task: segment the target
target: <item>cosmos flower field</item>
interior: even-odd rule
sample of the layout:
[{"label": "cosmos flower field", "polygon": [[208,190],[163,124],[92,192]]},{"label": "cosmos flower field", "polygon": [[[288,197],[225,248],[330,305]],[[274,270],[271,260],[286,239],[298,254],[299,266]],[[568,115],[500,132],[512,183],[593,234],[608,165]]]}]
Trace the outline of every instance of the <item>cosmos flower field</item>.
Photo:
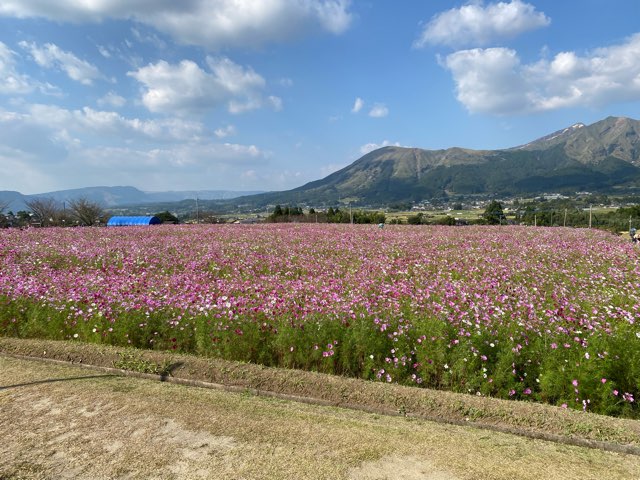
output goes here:
[{"label": "cosmos flower field", "polygon": [[526,399],[586,411],[636,418],[640,415],[640,251],[636,245],[605,232],[583,229],[512,227],[436,227],[268,224],[264,225],[236,225],[0,230],[0,336],[67,340],[176,351],[282,367],[295,368],[508,399]]}]

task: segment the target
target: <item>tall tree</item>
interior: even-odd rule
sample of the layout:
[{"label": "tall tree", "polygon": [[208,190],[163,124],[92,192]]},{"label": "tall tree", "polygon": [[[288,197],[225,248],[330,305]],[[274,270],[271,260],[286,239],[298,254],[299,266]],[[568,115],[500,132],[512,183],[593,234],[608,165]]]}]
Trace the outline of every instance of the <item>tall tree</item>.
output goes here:
[{"label": "tall tree", "polygon": [[49,197],[38,197],[25,201],[25,204],[32,213],[36,220],[39,221],[42,226],[50,226],[56,224],[60,215],[60,209],[55,200]]},{"label": "tall tree", "polygon": [[81,225],[90,226],[97,224],[101,220],[104,215],[104,211],[100,204],[89,200],[85,198],[78,198],[70,201],[69,206],[72,217],[76,219]]},{"label": "tall tree", "polygon": [[488,223],[493,225],[501,223],[502,219],[504,218],[504,214],[502,204],[496,200],[492,200],[486,208],[483,214],[483,217]]}]

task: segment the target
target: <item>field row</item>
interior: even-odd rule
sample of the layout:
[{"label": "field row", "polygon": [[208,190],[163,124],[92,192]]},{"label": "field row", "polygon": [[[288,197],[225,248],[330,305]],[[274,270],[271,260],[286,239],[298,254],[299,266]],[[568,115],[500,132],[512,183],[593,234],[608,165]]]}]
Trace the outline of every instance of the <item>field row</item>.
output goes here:
[{"label": "field row", "polygon": [[509,227],[394,227],[379,229],[371,226],[278,224],[253,226],[229,225],[99,229],[44,229],[0,232],[0,335],[60,339],[174,350],[278,366],[299,368],[505,398],[529,399],[607,414],[638,417],[640,393],[639,252],[630,242],[600,231],[581,229]]}]

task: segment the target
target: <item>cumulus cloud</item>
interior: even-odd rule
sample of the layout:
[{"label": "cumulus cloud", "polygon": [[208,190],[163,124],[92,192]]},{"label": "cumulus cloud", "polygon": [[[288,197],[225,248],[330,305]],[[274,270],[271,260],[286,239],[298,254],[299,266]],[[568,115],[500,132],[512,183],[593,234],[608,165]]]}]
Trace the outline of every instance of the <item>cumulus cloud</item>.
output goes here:
[{"label": "cumulus cloud", "polygon": [[164,60],[127,73],[143,85],[142,103],[152,112],[160,112],[186,114],[206,111],[227,103],[230,113],[240,113],[262,107],[266,103],[277,109],[283,105],[277,97],[270,97],[266,101],[262,99],[261,91],[266,83],[263,77],[256,73],[253,69],[240,66],[225,57],[219,58],[208,57],[206,62],[209,69],[204,69],[191,60],[184,60],[177,64],[170,64]]},{"label": "cumulus cloud", "polygon": [[[266,168],[267,155],[255,145],[212,142],[210,134],[201,123],[175,118],[156,120],[144,120],[124,117],[114,112],[87,109],[69,110],[50,105],[26,104],[22,112],[13,112],[0,109],[0,173],[5,182],[26,193],[36,193],[48,189],[69,188],[69,185],[130,184],[137,174],[144,175],[147,189],[192,188],[196,185],[215,185],[241,187],[236,168]],[[176,183],[178,177],[185,183],[181,186]]]},{"label": "cumulus cloud", "polygon": [[70,52],[63,51],[55,44],[48,43],[41,47],[34,43],[22,41],[18,44],[30,53],[35,62],[43,68],[51,68],[60,70],[66,73],[68,77],[85,85],[91,85],[93,81],[103,77],[98,68],[88,62],[80,59]]},{"label": "cumulus cloud", "polygon": [[550,20],[544,13],[536,11],[534,6],[519,0],[512,0],[508,2],[491,3],[485,6],[481,2],[469,4],[458,8],[454,8],[438,14],[431,19],[413,45],[420,48],[426,45],[446,45],[454,47],[469,46],[484,46],[505,38],[512,38],[524,32],[550,25]]},{"label": "cumulus cloud", "polygon": [[399,147],[401,146],[399,142],[392,143],[385,139],[381,144],[372,143],[368,143],[360,147],[360,151],[361,155],[364,155],[380,148],[388,146],[395,146]]},{"label": "cumulus cloud", "polygon": [[358,113],[362,109],[364,105],[364,101],[359,97],[357,97],[354,102],[354,104],[351,110],[352,113]]},{"label": "cumulus cloud", "polygon": [[617,102],[640,100],[640,33],[634,35],[621,44],[597,49],[583,56],[573,52],[560,52],[550,60],[545,59],[529,64],[523,64],[515,51],[507,48],[497,48],[464,50],[448,55],[441,63],[452,73],[456,87],[457,99],[472,113],[510,114],[546,111],[575,106],[599,106]]},{"label": "cumulus cloud", "polygon": [[378,103],[373,106],[369,112],[369,116],[375,118],[380,118],[385,117],[388,115],[389,111],[387,107],[383,104]]},{"label": "cumulus cloud", "polygon": [[[62,141],[73,138],[73,142],[66,142],[67,146],[78,143],[77,138],[84,139],[85,143],[98,134],[105,142],[122,141],[126,142],[137,141],[148,141],[152,143],[179,141],[198,142],[205,136],[205,128],[200,122],[190,121],[178,118],[172,118],[156,120],[142,120],[135,118],[127,118],[115,112],[96,110],[86,107],[76,110],[70,110],[52,105],[36,104],[27,105],[24,113],[12,113],[10,117],[15,123],[27,128],[39,127],[50,132],[45,137]],[[0,114],[0,123],[3,118]]]},{"label": "cumulus cloud", "polygon": [[99,22],[106,19],[131,19],[154,28],[163,33],[170,35],[178,42],[218,49],[224,46],[254,46],[276,41],[280,41],[315,30],[322,30],[335,34],[342,34],[351,25],[352,15],[349,11],[350,0],[195,0],[177,2],[172,0],[89,1],[81,0],[59,0],[53,3],[40,0],[5,0],[0,5],[0,15],[22,18],[37,17],[58,21],[80,22]]}]

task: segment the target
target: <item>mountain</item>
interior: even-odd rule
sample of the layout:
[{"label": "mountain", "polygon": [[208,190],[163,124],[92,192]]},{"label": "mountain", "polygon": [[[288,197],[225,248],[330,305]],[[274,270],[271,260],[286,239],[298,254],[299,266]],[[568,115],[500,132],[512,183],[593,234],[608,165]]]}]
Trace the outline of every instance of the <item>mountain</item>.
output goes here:
[{"label": "mountain", "polygon": [[[259,208],[277,204],[327,206],[348,202],[357,205],[379,206],[402,202],[409,202],[454,195],[530,195],[548,192],[571,193],[579,191],[629,193],[637,193],[640,188],[640,122],[629,118],[609,117],[591,125],[576,124],[523,145],[501,150],[473,150],[456,147],[444,150],[426,150],[417,148],[385,147],[368,153],[350,165],[325,177],[289,191],[264,193],[215,191],[165,192],[144,192],[132,187],[96,187],[39,194],[34,196],[52,197],[61,202],[81,197],[98,202],[108,208],[136,205],[146,205],[159,211],[173,208],[174,203],[198,197],[206,208],[218,211],[236,209],[240,207]],[[16,211],[27,209],[23,202],[31,197],[8,191],[0,193],[0,207],[10,200],[6,209]]]},{"label": "mountain", "polygon": [[640,187],[640,122],[629,118],[610,117],[588,126],[579,123],[521,146],[500,150],[472,150],[460,148],[433,151],[414,148],[386,147],[370,152],[350,165],[324,178],[285,192],[275,192],[236,199],[236,203],[243,203],[259,206],[278,203],[287,204],[333,205],[346,201],[361,205],[381,205],[405,201],[416,201],[448,195],[484,194],[507,195],[533,194],[547,192],[570,192],[583,191],[604,192],[613,190],[622,191]]},{"label": "mountain", "polygon": [[82,198],[98,203],[106,208],[141,205],[173,203],[196,198],[204,200],[229,199],[241,196],[256,194],[261,192],[247,191],[241,192],[222,190],[190,191],[144,192],[134,187],[128,186],[117,186],[113,187],[99,186],[49,192],[31,195],[25,195],[15,191],[0,191],[0,206],[7,205],[5,209],[14,211],[27,210],[26,202],[34,198],[52,198],[60,203]]}]

